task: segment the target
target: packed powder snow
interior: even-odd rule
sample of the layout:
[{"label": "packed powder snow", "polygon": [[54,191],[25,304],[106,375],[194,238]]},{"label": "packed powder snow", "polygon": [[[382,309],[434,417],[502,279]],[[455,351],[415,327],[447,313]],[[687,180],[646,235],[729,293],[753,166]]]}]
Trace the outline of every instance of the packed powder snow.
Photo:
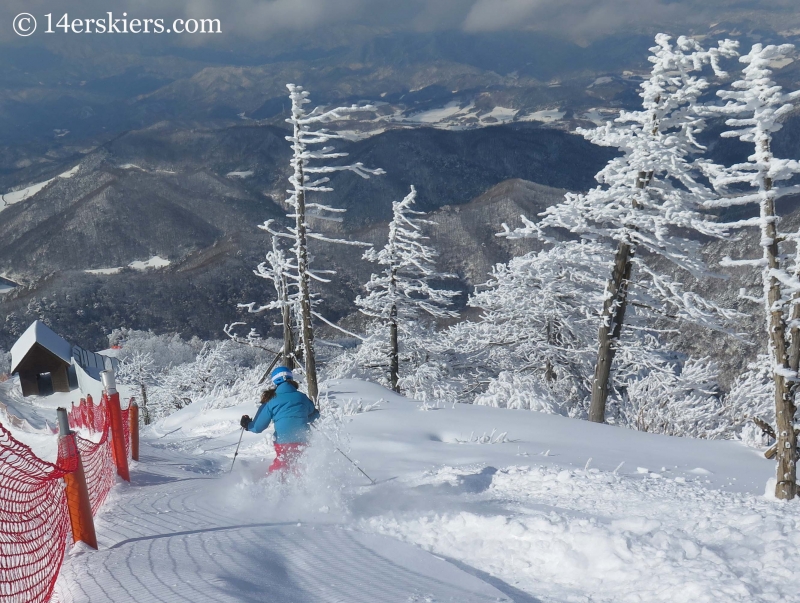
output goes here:
[{"label": "packed powder snow", "polygon": [[[114,600],[173,601],[179,594],[195,601],[273,600],[288,601],[457,601],[625,602],[797,601],[800,534],[797,502],[784,503],[763,494],[775,465],[739,443],[659,436],[529,411],[462,405],[435,407],[401,397],[377,385],[355,380],[327,381],[322,390],[328,409],[297,474],[264,477],[272,455],[270,436],[246,433],[233,472],[229,471],[239,433],[238,417],[253,410],[255,402],[220,408],[220,401],[197,402],[156,423],[143,436],[143,457],[133,472],[132,484],[119,486],[97,522],[101,552],[74,556],[66,564],[59,587],[63,601],[102,601],[101,592],[114,593]],[[409,576],[435,561],[457,573],[447,585]],[[374,486],[334,448],[342,450],[378,483]],[[121,564],[137,568],[137,576],[112,570]],[[368,589],[377,579],[387,585],[379,595]],[[141,595],[150,574],[159,587]],[[463,591],[452,590],[466,578],[476,581]],[[494,430],[506,438],[483,438]]]}]

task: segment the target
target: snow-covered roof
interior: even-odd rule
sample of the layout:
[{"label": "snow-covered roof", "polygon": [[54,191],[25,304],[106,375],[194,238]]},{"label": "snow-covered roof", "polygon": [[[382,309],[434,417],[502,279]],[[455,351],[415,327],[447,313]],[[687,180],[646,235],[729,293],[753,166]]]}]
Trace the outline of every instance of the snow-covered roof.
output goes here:
[{"label": "snow-covered roof", "polygon": [[39,344],[67,363],[71,363],[72,351],[72,346],[65,340],[40,321],[36,319],[11,348],[12,362],[11,372],[14,373],[19,365],[34,345]]}]

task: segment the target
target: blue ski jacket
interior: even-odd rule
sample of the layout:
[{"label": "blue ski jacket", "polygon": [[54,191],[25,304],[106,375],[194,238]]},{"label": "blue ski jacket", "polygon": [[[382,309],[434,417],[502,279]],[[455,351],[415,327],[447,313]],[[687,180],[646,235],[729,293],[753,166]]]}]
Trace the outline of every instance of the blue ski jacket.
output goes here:
[{"label": "blue ski jacket", "polygon": [[255,416],[246,429],[257,434],[262,432],[273,422],[275,427],[275,441],[282,444],[291,443],[307,443],[309,429],[308,425],[319,417],[319,413],[311,400],[304,394],[296,389],[291,383],[284,382],[276,387],[276,395],[268,402],[261,405]]}]

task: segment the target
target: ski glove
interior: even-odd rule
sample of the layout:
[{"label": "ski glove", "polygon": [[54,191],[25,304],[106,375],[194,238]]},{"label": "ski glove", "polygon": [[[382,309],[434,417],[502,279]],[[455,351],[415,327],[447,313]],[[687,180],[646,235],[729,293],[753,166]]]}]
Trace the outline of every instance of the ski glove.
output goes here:
[{"label": "ski glove", "polygon": [[240,424],[243,429],[247,429],[251,421],[251,418],[247,415],[243,415],[240,421]]}]

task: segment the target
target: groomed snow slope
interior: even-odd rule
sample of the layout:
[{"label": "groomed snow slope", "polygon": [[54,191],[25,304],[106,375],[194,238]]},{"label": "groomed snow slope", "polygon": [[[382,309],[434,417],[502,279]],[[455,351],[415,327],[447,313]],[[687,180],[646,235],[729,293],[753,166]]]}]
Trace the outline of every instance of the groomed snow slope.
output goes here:
[{"label": "groomed snow slope", "polygon": [[[615,602],[800,601],[800,504],[779,502],[762,495],[775,465],[736,443],[667,438],[536,413],[460,405],[434,410],[358,380],[327,382],[328,399],[349,411],[383,400],[372,410],[346,418],[343,428],[327,425],[325,433],[339,442],[379,484],[371,486],[317,433],[302,476],[284,482],[261,478],[270,455],[267,437],[246,433],[233,474],[225,475],[239,434],[238,419],[245,412],[252,415],[256,404],[222,409],[223,400],[199,401],[155,425],[144,438],[144,453],[130,485],[119,486],[97,522],[102,551],[72,555],[59,583],[62,601],[461,601],[482,600]],[[493,444],[481,443],[494,429]]]},{"label": "groomed snow slope", "polygon": [[449,563],[412,546],[384,536],[359,532],[337,522],[320,520],[307,523],[296,521],[308,513],[302,506],[287,513],[291,520],[268,513],[270,492],[247,478],[249,471],[225,475],[217,461],[186,455],[152,442],[147,445],[130,484],[120,486],[96,525],[101,546],[98,552],[81,549],[64,565],[58,589],[59,602],[156,602],[229,603],[258,600],[279,603],[447,601],[477,603],[508,600],[499,590]]}]

